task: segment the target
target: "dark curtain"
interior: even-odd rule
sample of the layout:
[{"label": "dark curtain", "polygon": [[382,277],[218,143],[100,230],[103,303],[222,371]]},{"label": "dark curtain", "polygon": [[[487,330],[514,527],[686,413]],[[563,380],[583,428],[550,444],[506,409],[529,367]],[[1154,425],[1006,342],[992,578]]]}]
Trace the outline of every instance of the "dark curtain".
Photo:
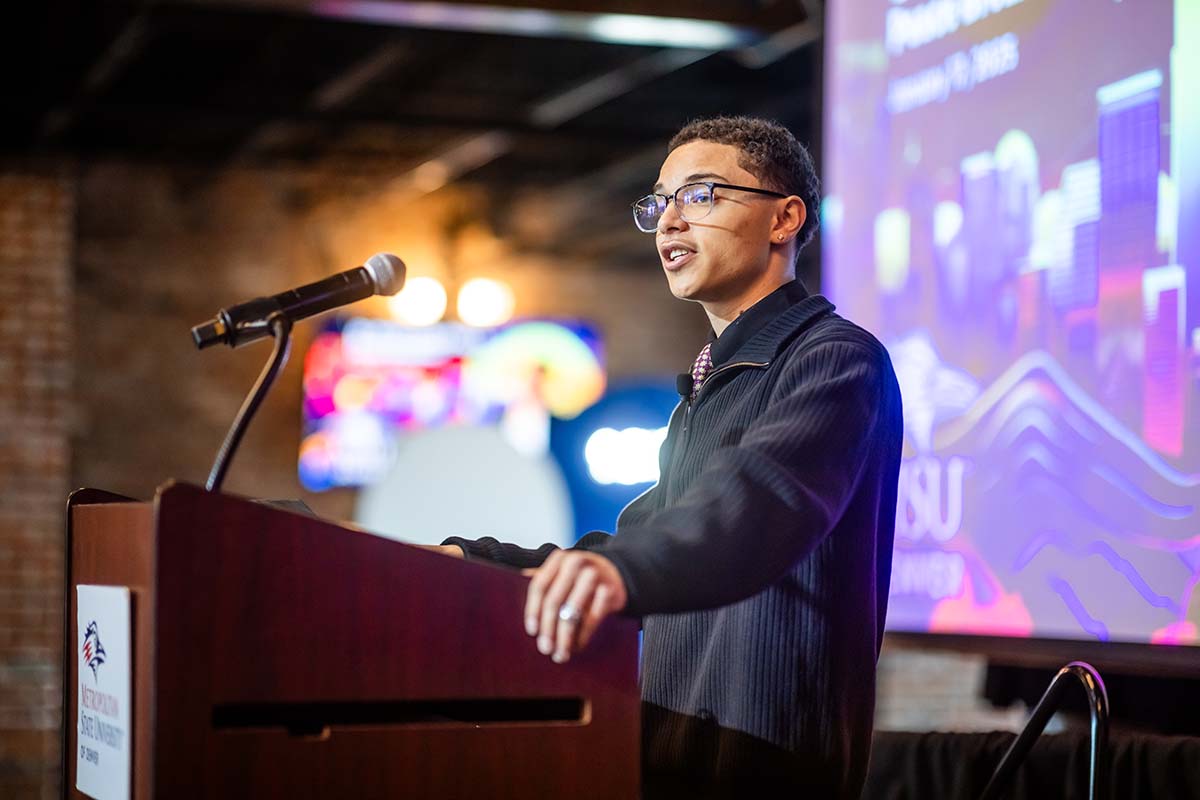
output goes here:
[{"label": "dark curtain", "polygon": [[[1015,735],[1002,732],[972,734],[879,732],[875,735],[864,800],[977,800]],[[1118,800],[1194,800],[1200,797],[1200,738],[1134,734],[1110,735],[1109,799]],[[1033,748],[1004,796],[1006,800],[1085,799],[1088,795],[1088,736],[1082,732],[1043,736]]]}]

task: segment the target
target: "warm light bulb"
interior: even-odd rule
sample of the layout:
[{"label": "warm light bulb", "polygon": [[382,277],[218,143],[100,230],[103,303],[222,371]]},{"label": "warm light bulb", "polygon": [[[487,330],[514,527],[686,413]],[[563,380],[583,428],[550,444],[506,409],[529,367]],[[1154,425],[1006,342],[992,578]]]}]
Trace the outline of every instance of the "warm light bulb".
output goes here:
[{"label": "warm light bulb", "polygon": [[500,325],[511,319],[515,306],[515,297],[510,287],[503,282],[486,278],[475,278],[466,282],[458,292],[457,309],[459,318],[466,324],[477,327],[491,327]]},{"label": "warm light bulb", "polygon": [[447,293],[439,281],[431,277],[415,277],[409,279],[401,292],[389,298],[388,302],[393,317],[403,324],[414,326],[427,326],[439,322],[445,314],[447,303]]}]

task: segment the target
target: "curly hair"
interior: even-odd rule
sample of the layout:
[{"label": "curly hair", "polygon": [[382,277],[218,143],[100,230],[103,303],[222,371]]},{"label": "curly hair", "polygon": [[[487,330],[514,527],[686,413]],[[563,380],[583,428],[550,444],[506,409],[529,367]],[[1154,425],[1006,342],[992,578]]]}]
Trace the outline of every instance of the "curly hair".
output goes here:
[{"label": "curly hair", "polygon": [[742,116],[729,117],[722,116],[688,122],[669,142],[668,153],[685,144],[700,140],[735,146],[739,149],[738,165],[760,179],[765,188],[801,197],[808,213],[797,238],[797,253],[812,240],[819,223],[820,183],[813,160],[807,148],[797,140],[789,130],[776,121]]}]

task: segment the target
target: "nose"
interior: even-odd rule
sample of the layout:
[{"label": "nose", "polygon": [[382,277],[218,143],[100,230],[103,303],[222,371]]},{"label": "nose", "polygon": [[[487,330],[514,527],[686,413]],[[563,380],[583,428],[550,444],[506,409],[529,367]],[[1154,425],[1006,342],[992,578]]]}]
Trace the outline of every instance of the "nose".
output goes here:
[{"label": "nose", "polygon": [[686,229],[688,225],[679,212],[678,207],[673,196],[667,203],[667,207],[660,217],[658,224],[658,233],[664,233]]}]

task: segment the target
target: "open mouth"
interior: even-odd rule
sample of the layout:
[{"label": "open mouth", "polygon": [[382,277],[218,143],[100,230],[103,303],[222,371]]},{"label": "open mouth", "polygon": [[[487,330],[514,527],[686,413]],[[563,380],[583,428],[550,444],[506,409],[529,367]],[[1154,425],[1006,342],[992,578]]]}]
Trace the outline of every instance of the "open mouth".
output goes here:
[{"label": "open mouth", "polygon": [[675,245],[669,245],[661,249],[660,253],[665,267],[669,269],[677,269],[681,267],[691,259],[695,255],[694,251],[684,247]]}]

